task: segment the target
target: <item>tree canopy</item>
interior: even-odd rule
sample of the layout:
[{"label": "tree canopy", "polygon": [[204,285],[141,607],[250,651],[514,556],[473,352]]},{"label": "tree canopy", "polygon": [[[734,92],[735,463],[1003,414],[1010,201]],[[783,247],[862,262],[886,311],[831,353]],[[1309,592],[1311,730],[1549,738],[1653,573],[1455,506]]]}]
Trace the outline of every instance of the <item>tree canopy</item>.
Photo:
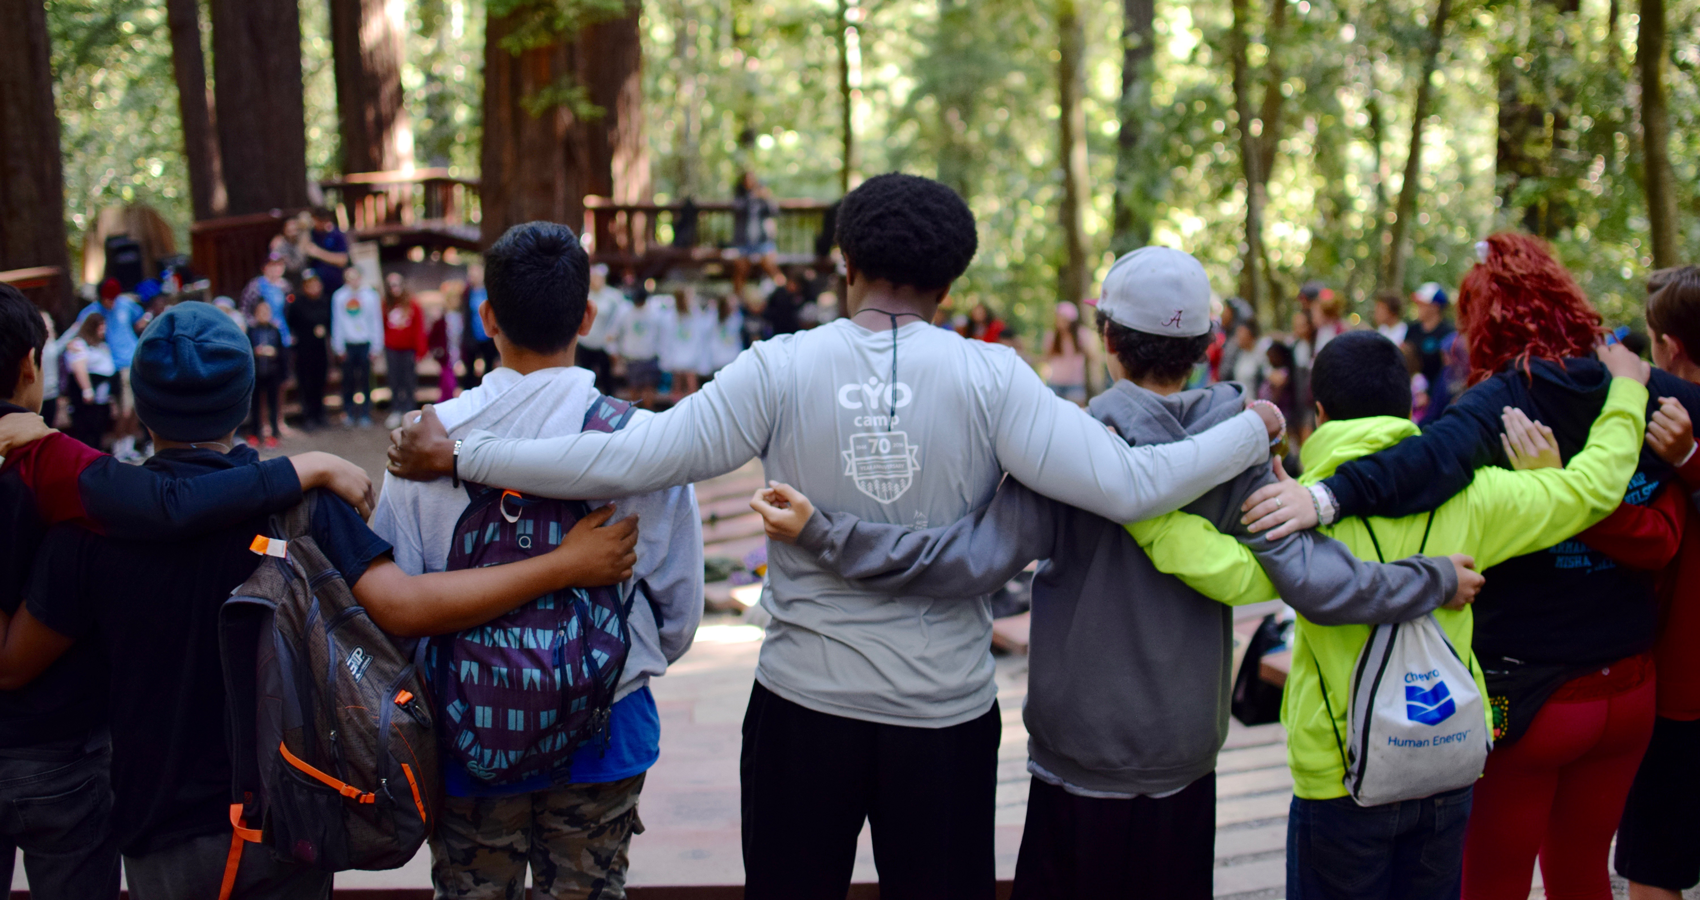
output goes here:
[{"label": "tree canopy", "polygon": [[[1261,148],[1263,314],[1274,318],[1303,281],[1321,278],[1361,305],[1392,270],[1402,291],[1431,280],[1453,286],[1474,258],[1474,242],[1500,228],[1525,228],[1547,237],[1610,319],[1633,320],[1653,255],[1644,167],[1638,7],[1619,0],[1223,0],[1153,4],[1148,61],[1124,97],[1124,68],[1142,0],[650,0],[642,6],[643,126],[655,199],[724,199],[742,167],[755,169],[780,197],[837,198],[841,181],[897,169],[938,177],[965,193],[980,222],[983,249],[955,294],[987,303],[1033,332],[1061,295],[1066,262],[1062,125],[1068,30],[1080,22],[1086,174],[1080,214],[1092,285],[1119,248],[1144,239],[1194,252],[1224,296],[1240,292],[1247,258],[1247,147]],[[56,0],[47,6],[72,248],[102,205],[148,202],[185,231],[192,217],[166,13],[160,4],[131,0]],[[493,3],[526,19],[508,40],[534,43],[620,12],[619,0],[406,0],[400,76],[417,163],[479,174],[486,20]],[[1700,0],[1662,0],[1664,81],[1677,257],[1700,260]],[[328,0],[300,0],[308,180],[337,175],[342,159]],[[1419,86],[1426,68],[1433,71],[1416,166],[1406,165]],[[531,105],[571,104],[594,117],[570,82]],[[1417,174],[1409,217],[1393,228],[1406,171]],[[1388,265],[1393,231],[1402,230],[1409,249],[1401,271]],[[203,11],[204,48],[213,71],[211,24]],[[1117,144],[1125,122],[1140,140]],[[1118,153],[1124,210],[1118,232]]]}]

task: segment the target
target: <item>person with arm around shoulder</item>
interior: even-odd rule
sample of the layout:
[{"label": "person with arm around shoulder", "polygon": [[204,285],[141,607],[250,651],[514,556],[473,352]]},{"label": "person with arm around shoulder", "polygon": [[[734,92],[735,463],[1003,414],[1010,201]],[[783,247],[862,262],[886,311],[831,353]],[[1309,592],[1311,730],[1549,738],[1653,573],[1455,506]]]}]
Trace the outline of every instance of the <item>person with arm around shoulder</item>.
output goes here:
[{"label": "person with arm around shoulder", "polygon": [[[953,190],[929,179],[893,174],[869,179],[844,199],[837,226],[847,268],[846,317],[798,334],[761,342],[676,406],[615,433],[528,440],[500,439],[474,430],[458,449],[429,412],[394,435],[391,472],[418,477],[448,472],[545,496],[611,496],[691,483],[762,457],[768,478],[796,485],[822,507],[890,524],[955,521],[993,497],[1006,471],[1042,494],[1120,521],[1148,518],[1195,500],[1222,480],[1264,461],[1279,424],[1269,410],[1232,411],[1221,425],[1170,444],[1131,448],[1074,405],[1057,397],[1011,348],[962,338],[931,325],[937,308],[978,248],[974,216]],[[881,883],[926,896],[985,897],[994,889],[993,825],[998,717],[987,597],[938,604],[897,591],[852,587],[800,551],[775,544],[763,607],[773,615],[749,704],[741,764],[747,898],[825,895],[847,891],[855,834],[872,817]]]},{"label": "person with arm around shoulder", "polygon": [[[1678,499],[1673,511],[1686,519],[1674,557],[1658,576],[1660,623],[1653,657],[1657,676],[1656,713],[1650,741],[1627,797],[1617,834],[1614,862],[1616,873],[1629,881],[1630,900],[1680,900],[1682,892],[1700,883],[1700,833],[1686,812],[1700,801],[1700,781],[1690,763],[1700,742],[1700,669],[1693,651],[1700,634],[1700,535],[1690,503],[1693,492],[1700,489],[1700,468],[1690,411],[1681,400],[1666,396],[1648,424],[1647,444],[1660,459],[1676,469],[1677,481],[1668,488]],[[1658,368],[1686,382],[1700,383],[1700,364],[1688,348],[1700,348],[1700,267],[1685,266],[1656,272],[1649,283],[1646,312],[1652,357]],[[1638,540],[1631,534],[1631,543],[1659,545],[1658,541]],[[1658,532],[1641,528],[1644,537]]]},{"label": "person with arm around shoulder", "polygon": [[[43,535],[23,606],[0,616],[0,690],[19,691],[51,677],[68,654],[92,653],[96,665],[74,667],[103,679],[97,693],[110,703],[85,705],[84,713],[99,713],[111,738],[111,827],[125,861],[130,896],[140,899],[217,896],[231,843],[229,754],[225,740],[225,696],[218,637],[218,610],[233,588],[246,581],[262,558],[250,550],[252,535],[269,532],[269,516],[250,516],[195,538],[165,544],[123,540],[62,523]],[[454,630],[481,621],[548,591],[624,577],[630,545],[619,528],[576,527],[555,551],[511,565],[408,577],[389,558],[390,547],[367,529],[354,507],[327,495],[313,505],[312,534],[374,623],[393,634],[411,636]],[[247,341],[222,314],[205,304],[187,303],[162,315],[137,346],[137,408],[160,450],[145,466],[156,476],[194,482],[262,468],[256,453],[233,438],[248,410],[254,360]],[[232,898],[306,898],[326,896],[331,878],[321,871],[250,853],[242,855]]]},{"label": "person with arm around shoulder", "polygon": [[[530,879],[541,896],[576,896],[619,891],[624,884],[630,840],[642,830],[638,809],[644,778],[660,753],[660,718],[648,684],[689,648],[702,614],[702,561],[700,521],[692,488],[684,486],[618,500],[615,524],[635,541],[636,560],[618,580],[634,592],[629,652],[611,704],[606,733],[578,749],[553,769],[515,780],[495,781],[448,757],[444,760],[446,799],[431,840],[432,880],[440,897],[479,897]],[[458,435],[482,428],[514,438],[576,434],[602,410],[617,408],[594,387],[594,374],[573,365],[576,341],[595,326],[587,289],[588,257],[571,230],[553,223],[515,225],[485,252],[489,297],[480,310],[486,332],[498,344],[502,366],[488,373],[479,386],[431,409]],[[449,569],[457,525],[472,502],[467,489],[445,480],[417,482],[387,476],[372,530],[393,545],[397,565],[408,574]],[[440,723],[450,744],[472,735],[446,720]]]},{"label": "person with arm around shoulder", "polygon": [[[1227,736],[1228,698],[1219,687],[1232,681],[1231,606],[1283,597],[1298,609],[1329,623],[1394,622],[1424,615],[1447,601],[1461,608],[1480,581],[1467,558],[1414,558],[1386,564],[1358,560],[1340,543],[1307,532],[1275,543],[1247,534],[1237,520],[1239,499],[1274,476],[1259,462],[1177,512],[1123,527],[1094,514],[1039,496],[1011,478],[1004,480],[990,504],[957,523],[922,530],[813,509],[808,497],[778,481],[752,499],[773,540],[795,545],[853,583],[951,602],[995,589],[1035,558],[1043,560],[1034,579],[1031,663],[1025,710],[1032,781],[1013,897],[1117,896],[1140,890],[1162,897],[1203,898],[1213,894],[1217,755]],[[1113,264],[1097,307],[1098,327],[1116,383],[1090,405],[1093,416],[1132,444],[1155,444],[1204,430],[1243,407],[1243,392],[1235,384],[1190,391],[1185,385],[1211,343],[1208,282],[1197,260],[1170,248],[1147,247]]]},{"label": "person with arm around shoulder", "polygon": [[[29,591],[40,547],[55,524],[134,540],[169,541],[231,525],[256,514],[281,510],[298,502],[303,488],[330,486],[369,509],[372,485],[356,467],[321,452],[281,459],[208,478],[205,485],[166,476],[149,467],[124,464],[50,429],[38,415],[45,383],[41,362],[48,335],[36,307],[10,286],[0,285],[0,493],[0,560],[0,617],[18,616]],[[75,898],[117,897],[119,865],[109,786],[110,747],[106,735],[105,667],[93,643],[66,652],[26,684],[8,682],[0,695],[0,801],[30,809],[28,819],[6,819],[4,841],[22,850],[32,896]],[[15,648],[24,655],[51,651],[59,642],[50,635],[46,640],[18,641]],[[0,864],[9,883],[14,856],[10,852]]]}]

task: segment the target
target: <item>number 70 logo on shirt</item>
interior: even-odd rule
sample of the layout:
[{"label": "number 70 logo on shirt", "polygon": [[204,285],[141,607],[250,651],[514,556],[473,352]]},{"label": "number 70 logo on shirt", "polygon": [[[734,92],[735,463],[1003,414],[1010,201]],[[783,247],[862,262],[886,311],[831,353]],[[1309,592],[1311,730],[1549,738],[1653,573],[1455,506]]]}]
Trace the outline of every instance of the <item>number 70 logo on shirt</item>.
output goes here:
[{"label": "number 70 logo on shirt", "polygon": [[910,443],[906,432],[890,431],[853,434],[850,438],[850,449],[843,452],[847,465],[845,475],[853,477],[858,491],[882,504],[892,503],[904,494],[913,483],[913,474],[921,468],[918,459],[919,447]]}]

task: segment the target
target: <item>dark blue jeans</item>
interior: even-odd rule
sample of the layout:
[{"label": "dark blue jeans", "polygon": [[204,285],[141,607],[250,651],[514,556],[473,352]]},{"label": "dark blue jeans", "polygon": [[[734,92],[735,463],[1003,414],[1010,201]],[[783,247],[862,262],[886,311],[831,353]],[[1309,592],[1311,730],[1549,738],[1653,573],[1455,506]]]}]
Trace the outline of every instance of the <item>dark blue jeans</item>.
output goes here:
[{"label": "dark blue jeans", "polygon": [[17,847],[22,849],[31,898],[38,900],[116,900],[119,894],[119,855],[111,830],[110,748],[103,745],[87,752],[73,752],[61,759],[28,759],[0,755],[0,885],[11,884]]},{"label": "dark blue jeans", "polygon": [[1364,808],[1348,797],[1326,800],[1292,799],[1287,836],[1287,900],[1455,900],[1460,895],[1464,836],[1471,808],[1472,787],[1424,798]]}]

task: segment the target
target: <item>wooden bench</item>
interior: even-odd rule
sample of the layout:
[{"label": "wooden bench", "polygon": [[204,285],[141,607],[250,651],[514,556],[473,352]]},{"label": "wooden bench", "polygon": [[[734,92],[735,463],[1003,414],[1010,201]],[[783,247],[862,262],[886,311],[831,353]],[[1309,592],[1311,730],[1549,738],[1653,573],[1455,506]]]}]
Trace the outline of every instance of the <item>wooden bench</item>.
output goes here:
[{"label": "wooden bench", "polygon": [[1278,687],[1284,687],[1291,669],[1293,653],[1290,649],[1264,655],[1260,661],[1260,678],[1265,682]]}]

